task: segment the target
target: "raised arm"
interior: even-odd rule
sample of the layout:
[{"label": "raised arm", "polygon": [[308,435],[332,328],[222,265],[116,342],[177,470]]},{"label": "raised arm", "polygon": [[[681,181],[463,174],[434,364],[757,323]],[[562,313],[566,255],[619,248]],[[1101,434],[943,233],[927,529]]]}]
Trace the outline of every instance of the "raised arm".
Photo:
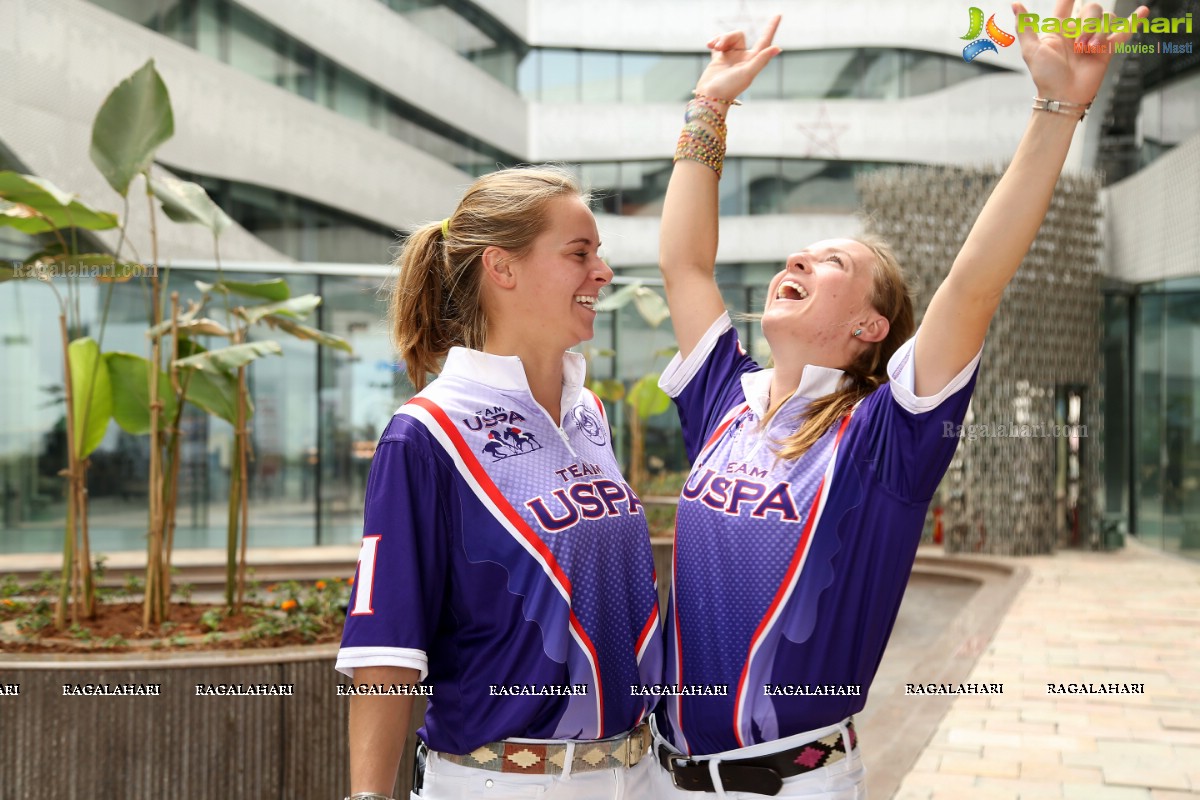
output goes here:
[{"label": "raised arm", "polygon": [[744,35],[740,32],[720,36],[707,43],[713,58],[697,83],[698,102],[689,105],[688,115],[691,132],[685,128],[664,202],[660,240],[660,263],[673,325],[681,355],[686,357],[725,307],[714,277],[718,238],[718,173],[715,159],[706,158],[706,163],[691,159],[718,147],[723,160],[725,117],[731,102],[751,84],[754,78],[780,49],[771,45],[780,17],[774,18],[754,48],[747,50]]},{"label": "raised arm", "polygon": [[[1085,34],[1074,40],[1055,33],[1039,37],[1035,31],[1018,31],[1020,45],[1040,100],[1064,102],[1058,111],[1034,110],[1012,161],[982,209],[948,275],[931,300],[917,336],[915,359],[915,390],[920,397],[938,394],[970,361],[981,347],[1004,290],[1015,274],[1045,217],[1078,121],[1095,96],[1112,55],[1106,43],[1127,41],[1131,33]],[[1074,41],[1104,45],[1102,53],[1073,53]],[[1057,0],[1055,17],[1071,17],[1072,0]],[[1100,18],[1102,8],[1093,2],[1083,8],[1081,17]],[[1027,12],[1022,4],[1013,3],[1014,14]],[[1135,12],[1143,18],[1149,11],[1144,5]]]}]

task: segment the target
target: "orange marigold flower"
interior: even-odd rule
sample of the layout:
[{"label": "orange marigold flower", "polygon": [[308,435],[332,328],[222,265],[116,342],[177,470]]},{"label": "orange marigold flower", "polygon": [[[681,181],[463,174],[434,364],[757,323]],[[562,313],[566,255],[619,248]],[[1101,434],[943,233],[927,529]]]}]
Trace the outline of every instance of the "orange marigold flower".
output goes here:
[{"label": "orange marigold flower", "polygon": [[290,611],[297,608],[298,604],[296,600],[292,599],[289,599],[282,602],[280,608],[285,611]]},{"label": "orange marigold flower", "polygon": [[326,587],[326,582],[322,580],[318,580],[315,584],[316,590],[324,590]]},{"label": "orange marigold flower", "polygon": [[15,605],[14,601],[10,599],[6,598],[2,601],[3,605],[12,607],[11,606]]},{"label": "orange marigold flower", "polygon": [[271,584],[266,587],[266,590],[270,592],[275,592],[278,588],[277,584]]}]

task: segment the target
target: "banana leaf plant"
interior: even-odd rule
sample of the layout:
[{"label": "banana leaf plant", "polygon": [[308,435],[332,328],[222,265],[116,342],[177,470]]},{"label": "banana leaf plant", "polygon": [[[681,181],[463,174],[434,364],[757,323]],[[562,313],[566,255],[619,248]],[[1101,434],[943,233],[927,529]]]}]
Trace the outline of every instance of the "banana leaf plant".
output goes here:
[{"label": "banana leaf plant", "polygon": [[[214,252],[220,275],[219,236],[232,222],[198,185],[150,174],[156,152],[174,133],[173,114],[165,85],[151,61],[113,89],[95,118],[90,154],[96,167],[125,202],[124,224],[116,215],[92,208],[42,178],[0,171],[0,224],[28,234],[52,235],[52,243],[19,266],[0,266],[0,281],[36,277],[46,282],[59,301],[63,354],[68,464],[62,473],[67,483],[67,516],[55,627],[65,628],[69,608],[72,621],[94,616],[95,602],[87,524],[87,457],[101,444],[110,418],[129,433],[149,436],[147,564],[143,621],[147,627],[167,621],[181,439],[180,422],[187,402],[234,425],[240,439],[238,484],[231,491],[230,554],[235,552],[240,531],[242,547],[241,570],[229,570],[226,593],[230,606],[236,577],[240,606],[244,583],[246,510],[245,479],[249,419],[253,409],[248,396],[245,369],[254,358],[283,352],[277,342],[246,342],[247,330],[256,323],[276,327],[291,335],[348,350],[346,341],[302,324],[303,317],[320,303],[319,297],[290,298],[286,285],[266,287],[219,281],[182,311],[177,292],[170,296],[171,312],[164,317],[164,285],[158,278],[157,200],[165,216],[177,222],[205,225],[212,232]],[[149,359],[130,353],[102,353],[102,341],[113,284],[139,276],[150,278]],[[82,267],[105,276],[97,279],[110,284],[97,340],[77,335],[82,331],[78,279],[69,279],[65,298],[51,280],[59,274],[78,275]],[[151,262],[146,264],[123,262],[130,188],[141,175],[150,222]],[[201,316],[213,288],[268,299],[265,305],[227,310],[228,326]],[[121,228],[115,255],[78,252],[76,230],[106,230]],[[202,342],[214,337],[230,339],[230,346],[209,350]],[[241,528],[234,527],[234,509],[241,509]]]},{"label": "banana leaf plant", "polygon": [[[59,330],[62,344],[67,464],[60,474],[65,479],[66,515],[63,544],[63,558],[54,622],[59,630],[67,626],[68,608],[73,623],[94,616],[96,595],[92,576],[87,517],[87,474],[90,456],[102,441],[111,413],[108,376],[97,341],[81,336],[79,268],[108,267],[108,281],[127,280],[135,272],[134,265],[124,265],[111,255],[78,253],[78,230],[100,231],[119,227],[116,215],[90,207],[45,179],[11,172],[0,172],[0,225],[31,235],[42,235],[52,241],[20,265],[0,265],[0,282],[16,279],[41,279],[53,292],[59,305]],[[67,279],[65,297],[53,283],[54,276],[64,273],[75,276]]]}]

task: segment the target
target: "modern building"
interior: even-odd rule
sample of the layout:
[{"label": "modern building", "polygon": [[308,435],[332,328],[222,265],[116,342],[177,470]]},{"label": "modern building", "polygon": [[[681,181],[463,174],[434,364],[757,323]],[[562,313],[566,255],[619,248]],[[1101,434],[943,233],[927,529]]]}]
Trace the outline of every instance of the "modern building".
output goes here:
[{"label": "modern building", "polygon": [[[391,254],[407,230],[447,215],[471,178],[505,164],[564,162],[593,190],[605,254],[621,280],[655,280],[658,219],[684,103],[707,58],[701,44],[723,29],[742,28],[756,36],[777,9],[786,15],[776,41],[783,49],[734,112],[721,199],[720,279],[732,308],[751,313],[786,254],[813,240],[858,232],[856,175],[898,164],[1000,164],[1009,158],[1027,118],[1033,88],[1014,45],[963,60],[968,14],[961,3],[938,0],[921,6],[862,0],[831,6],[757,0],[608,0],[93,0],[6,0],[0,17],[0,168],[38,175],[130,220],[122,253],[145,261],[151,249],[148,207],[135,188],[127,211],[87,158],[92,119],[110,89],[151,58],[166,81],[174,109],[176,136],[159,150],[158,169],[201,183],[237,223],[219,239],[224,276],[246,280],[285,276],[294,295],[313,291],[325,298],[314,323],[351,341],[353,356],[282,338],[285,354],[253,365],[252,547],[351,543],[360,537],[363,489],[375,438],[411,387],[393,361],[383,320]],[[1122,57],[1078,134],[1068,169],[1105,169],[1106,297],[1105,508],[1131,531],[1165,549],[1200,552],[1200,141],[1200,60],[1188,35],[1188,53]],[[13,280],[0,288],[0,552],[54,552],[61,544],[64,435],[58,295],[43,283]],[[90,463],[92,551],[140,549],[145,533],[147,442],[112,425]],[[231,426],[197,411],[186,414],[177,547],[219,546],[223,541]],[[146,295],[142,284],[55,283],[105,349],[146,353]],[[588,352],[595,376],[630,381],[664,367],[671,334],[626,309],[603,316]],[[159,251],[183,300],[197,296],[194,280],[213,281],[217,268],[212,239],[198,226],[158,224]],[[651,419],[648,442],[657,468],[684,468],[672,414]],[[21,261],[42,245],[0,226],[0,261]],[[1195,12],[1195,0],[1153,2],[1157,17]],[[98,233],[94,245],[115,251],[119,235]],[[745,322],[746,338],[759,347],[753,323]]]}]

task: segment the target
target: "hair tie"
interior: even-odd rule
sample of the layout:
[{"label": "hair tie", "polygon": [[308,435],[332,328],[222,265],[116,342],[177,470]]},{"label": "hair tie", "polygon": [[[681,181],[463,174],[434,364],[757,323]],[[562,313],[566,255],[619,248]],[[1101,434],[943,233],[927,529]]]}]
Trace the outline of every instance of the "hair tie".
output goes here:
[{"label": "hair tie", "polygon": [[449,237],[449,230],[450,218],[448,217],[442,220],[441,225],[441,231],[444,239]]}]

